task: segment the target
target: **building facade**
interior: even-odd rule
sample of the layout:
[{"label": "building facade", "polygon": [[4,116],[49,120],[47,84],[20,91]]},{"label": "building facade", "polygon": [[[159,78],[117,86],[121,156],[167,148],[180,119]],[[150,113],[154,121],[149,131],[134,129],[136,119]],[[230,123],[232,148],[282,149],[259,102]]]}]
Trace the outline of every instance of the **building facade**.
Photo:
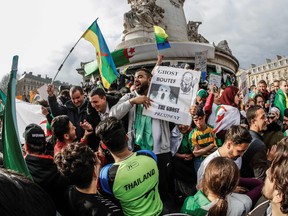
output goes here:
[{"label": "building facade", "polygon": [[265,80],[269,86],[274,80],[286,79],[287,81],[288,77],[288,57],[280,56],[278,54],[276,60],[266,59],[266,63],[258,66],[252,63],[250,69],[245,70],[241,69],[237,72],[237,79],[239,82],[241,74],[245,73],[247,78],[247,82],[249,86],[253,85],[257,85],[257,83],[261,80]]},{"label": "building facade", "polygon": [[[51,84],[52,80],[53,79],[46,76],[42,78],[40,74],[34,76],[32,72],[26,73],[28,72],[24,72],[20,78],[18,79],[16,89],[16,94],[17,96],[21,96],[30,100],[30,92],[36,90],[45,84]],[[57,80],[58,81],[54,81],[53,84],[56,88],[54,89],[58,89],[61,86],[69,86],[69,83],[63,82],[61,82]]]}]

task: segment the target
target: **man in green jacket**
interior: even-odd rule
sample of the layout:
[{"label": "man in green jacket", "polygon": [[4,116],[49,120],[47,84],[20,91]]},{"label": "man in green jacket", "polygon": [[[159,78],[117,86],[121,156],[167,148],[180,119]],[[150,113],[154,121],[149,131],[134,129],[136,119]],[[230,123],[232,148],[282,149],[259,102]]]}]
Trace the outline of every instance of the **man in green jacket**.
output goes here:
[{"label": "man in green jacket", "polygon": [[287,80],[281,79],[280,82],[280,89],[277,91],[274,103],[274,106],[279,108],[280,112],[280,120],[283,121],[284,111],[287,107],[288,109],[288,100],[287,96],[288,92],[288,85]]}]

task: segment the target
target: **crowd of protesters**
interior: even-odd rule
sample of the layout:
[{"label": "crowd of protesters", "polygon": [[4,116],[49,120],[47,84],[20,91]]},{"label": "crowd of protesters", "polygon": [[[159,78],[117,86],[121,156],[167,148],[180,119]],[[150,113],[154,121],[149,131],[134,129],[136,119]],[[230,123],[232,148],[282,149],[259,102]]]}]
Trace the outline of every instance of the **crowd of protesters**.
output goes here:
[{"label": "crowd of protesters", "polygon": [[262,80],[255,86],[250,87],[249,98],[245,101],[241,90],[235,85],[221,87],[202,85],[197,94],[196,104],[191,106],[189,111],[192,117],[191,125],[180,125],[143,115],[142,110],[150,107],[153,102],[147,95],[153,72],[141,67],[131,78],[123,75],[109,89],[105,89],[99,80],[79,86],[73,86],[68,90],[63,90],[57,97],[53,85],[47,86],[48,101],[38,101],[42,106],[42,111],[47,119],[46,132],[37,124],[29,124],[24,131],[23,155],[34,182],[22,176],[4,169],[0,169],[0,213],[4,215],[57,215],[98,215],[163,215],[171,213],[193,215],[288,215],[288,137],[288,84],[286,80],[275,80],[269,90],[266,82]]}]

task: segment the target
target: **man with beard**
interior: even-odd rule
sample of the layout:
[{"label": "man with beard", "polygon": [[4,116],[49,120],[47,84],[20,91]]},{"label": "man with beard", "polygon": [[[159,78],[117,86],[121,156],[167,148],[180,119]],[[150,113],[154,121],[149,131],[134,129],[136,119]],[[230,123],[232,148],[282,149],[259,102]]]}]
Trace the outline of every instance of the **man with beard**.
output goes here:
[{"label": "man with beard", "polygon": [[265,144],[262,140],[262,136],[261,133],[267,129],[268,120],[266,114],[266,113],[262,107],[257,105],[250,107],[247,111],[247,119],[250,129],[249,131],[252,137],[252,141],[249,147],[245,153],[244,152],[241,170],[241,177],[248,178],[256,178],[260,180],[265,180],[265,173],[268,167],[267,158],[267,149]]},{"label": "man with beard", "polygon": [[[56,138],[56,142],[54,148],[54,155],[56,155],[63,148],[70,144],[77,139],[76,130],[76,128],[70,120],[68,116],[64,115],[61,115],[56,117],[52,120],[51,129],[52,127],[52,132],[55,138]],[[85,130],[84,136],[81,138],[81,142],[86,143],[87,143],[87,139],[89,135],[93,132],[92,126],[86,121],[85,122],[80,124],[84,131]]]},{"label": "man with beard", "polygon": [[138,149],[149,150],[153,151],[157,155],[159,172],[159,190],[162,201],[164,202],[167,197],[167,194],[169,190],[170,168],[171,155],[170,148],[170,135],[169,122],[152,118],[147,116],[142,115],[142,111],[150,106],[152,101],[147,95],[152,75],[151,72],[144,68],[142,68],[135,72],[135,91],[131,93],[124,95],[115,106],[112,107],[108,116],[113,116],[120,120],[128,113],[128,138],[129,136],[128,145],[129,149],[134,151]]},{"label": "man with beard", "polygon": [[194,80],[193,77],[193,76],[191,72],[185,72],[182,77],[182,79],[180,84],[180,88],[183,94],[188,94],[192,91],[195,84],[198,84],[199,80],[195,78]]},{"label": "man with beard", "polygon": [[197,173],[197,181],[199,186],[200,186],[202,178],[203,178],[206,167],[211,160],[216,157],[226,157],[234,160],[239,169],[241,168],[242,156],[249,146],[250,141],[251,142],[252,138],[248,130],[243,127],[244,126],[236,125],[232,125],[227,131],[225,138],[224,144],[214,152],[207,157],[206,158],[201,164],[201,165]]}]

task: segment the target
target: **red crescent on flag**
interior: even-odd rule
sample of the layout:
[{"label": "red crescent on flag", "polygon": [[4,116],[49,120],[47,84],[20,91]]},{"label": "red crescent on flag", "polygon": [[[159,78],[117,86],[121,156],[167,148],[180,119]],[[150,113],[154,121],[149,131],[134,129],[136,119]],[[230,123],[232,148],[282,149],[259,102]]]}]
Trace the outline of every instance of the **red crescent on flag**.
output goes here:
[{"label": "red crescent on flag", "polygon": [[134,56],[135,52],[135,48],[133,47],[129,48],[125,48],[124,51],[124,55],[126,58],[130,58]]},{"label": "red crescent on flag", "polygon": [[104,45],[100,50],[101,56],[105,56],[104,57],[108,56],[108,53],[101,52],[105,50],[105,49]]}]

